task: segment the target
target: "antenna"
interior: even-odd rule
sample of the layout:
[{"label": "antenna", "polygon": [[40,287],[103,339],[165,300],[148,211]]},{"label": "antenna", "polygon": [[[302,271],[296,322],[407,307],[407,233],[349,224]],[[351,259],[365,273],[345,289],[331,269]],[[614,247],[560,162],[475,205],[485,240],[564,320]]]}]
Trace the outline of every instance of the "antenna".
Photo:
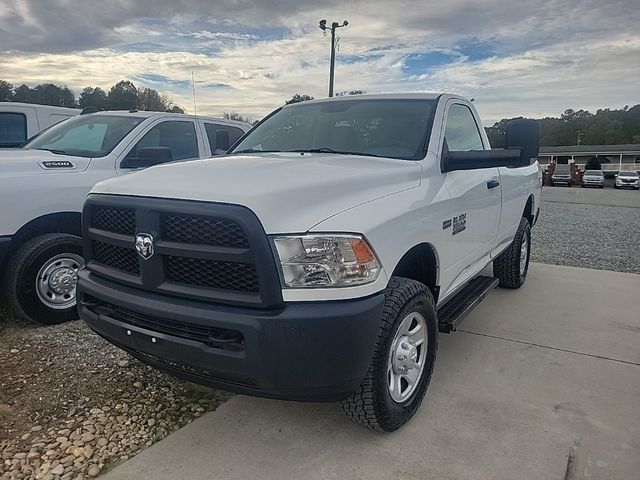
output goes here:
[{"label": "antenna", "polygon": [[197,116],[197,109],[196,94],[196,90],[194,76],[194,72],[192,70],[192,80],[193,98],[194,112],[194,116]]}]

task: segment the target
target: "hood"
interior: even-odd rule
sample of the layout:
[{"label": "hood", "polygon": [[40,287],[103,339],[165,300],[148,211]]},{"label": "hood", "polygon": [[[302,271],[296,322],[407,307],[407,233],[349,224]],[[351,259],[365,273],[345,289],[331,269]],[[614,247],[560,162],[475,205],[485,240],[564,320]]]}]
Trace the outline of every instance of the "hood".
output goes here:
[{"label": "hood", "polygon": [[363,203],[420,185],[421,168],[418,162],[371,157],[333,154],[266,153],[255,155],[218,157],[156,166],[140,172],[101,182],[94,187],[93,193],[113,194],[183,199],[244,205],[256,213],[267,233],[283,233],[304,232],[328,217]]},{"label": "hood", "polygon": [[40,174],[44,172],[56,173],[84,171],[88,166],[91,159],[87,158],[56,154],[45,150],[26,149],[19,148],[15,149],[4,149],[0,150],[0,177],[12,177],[18,175]]}]

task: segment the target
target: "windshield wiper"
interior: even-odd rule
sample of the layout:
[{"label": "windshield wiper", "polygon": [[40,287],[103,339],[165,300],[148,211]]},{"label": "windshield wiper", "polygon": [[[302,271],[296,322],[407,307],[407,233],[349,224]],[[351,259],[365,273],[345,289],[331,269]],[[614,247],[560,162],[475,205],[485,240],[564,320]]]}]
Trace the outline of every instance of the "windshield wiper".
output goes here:
[{"label": "windshield wiper", "polygon": [[302,149],[298,149],[292,150],[292,152],[307,153],[325,153],[344,154],[348,154],[351,152],[347,152],[337,151],[333,149],[326,147],[322,147],[320,148]]},{"label": "windshield wiper", "polygon": [[301,149],[292,150],[292,152],[307,153],[329,153],[333,154],[354,155],[363,156],[378,157],[382,157],[382,155],[378,155],[364,152],[335,150],[330,148],[322,147],[323,148]]},{"label": "windshield wiper", "polygon": [[279,150],[261,150],[250,148],[249,149],[237,150],[230,153],[232,154],[253,153],[268,153],[279,152]]},{"label": "windshield wiper", "polygon": [[66,151],[53,149],[40,148],[36,150],[48,151],[55,154],[64,155],[68,153]]}]

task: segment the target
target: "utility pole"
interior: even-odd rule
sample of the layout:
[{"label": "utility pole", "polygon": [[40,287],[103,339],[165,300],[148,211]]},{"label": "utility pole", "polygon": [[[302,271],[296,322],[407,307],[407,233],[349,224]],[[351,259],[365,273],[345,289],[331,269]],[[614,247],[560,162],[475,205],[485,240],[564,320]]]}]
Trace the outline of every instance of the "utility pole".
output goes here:
[{"label": "utility pole", "polygon": [[[331,33],[331,54],[330,67],[329,90],[329,97],[333,97],[334,83],[335,59],[335,49],[336,45],[335,36],[335,32],[337,28],[346,27],[349,21],[345,20],[341,26],[338,22],[333,22],[330,27]],[[326,26],[327,21],[328,20],[324,19],[319,22],[319,27],[324,33],[326,36],[327,24]]]}]

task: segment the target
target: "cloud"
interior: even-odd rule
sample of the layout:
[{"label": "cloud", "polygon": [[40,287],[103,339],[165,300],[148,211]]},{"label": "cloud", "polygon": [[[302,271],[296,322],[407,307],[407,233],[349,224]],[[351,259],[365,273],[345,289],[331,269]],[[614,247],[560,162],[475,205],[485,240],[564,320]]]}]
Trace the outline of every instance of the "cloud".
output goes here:
[{"label": "cloud", "polygon": [[192,102],[190,83],[192,70],[197,80],[198,112],[218,115],[233,110],[259,118],[297,92],[320,97],[326,95],[329,51],[329,41],[316,26],[319,19],[349,20],[349,26],[338,31],[340,38],[336,76],[336,90],[364,89],[369,92],[448,91],[473,97],[486,122],[513,115],[537,116],[561,113],[563,108],[593,108],[638,103],[637,80],[640,76],[640,12],[631,0],[602,2],[591,0],[532,0],[525,2],[486,0],[482,3],[468,0],[387,2],[380,0],[341,2],[334,0],[237,1],[183,0],[144,2],[117,0],[111,2],[47,0],[18,0],[10,6],[0,6],[0,77],[12,82],[36,84],[46,81],[67,84],[77,92],[87,84],[106,88],[124,77],[171,95],[175,102],[190,109]]}]

